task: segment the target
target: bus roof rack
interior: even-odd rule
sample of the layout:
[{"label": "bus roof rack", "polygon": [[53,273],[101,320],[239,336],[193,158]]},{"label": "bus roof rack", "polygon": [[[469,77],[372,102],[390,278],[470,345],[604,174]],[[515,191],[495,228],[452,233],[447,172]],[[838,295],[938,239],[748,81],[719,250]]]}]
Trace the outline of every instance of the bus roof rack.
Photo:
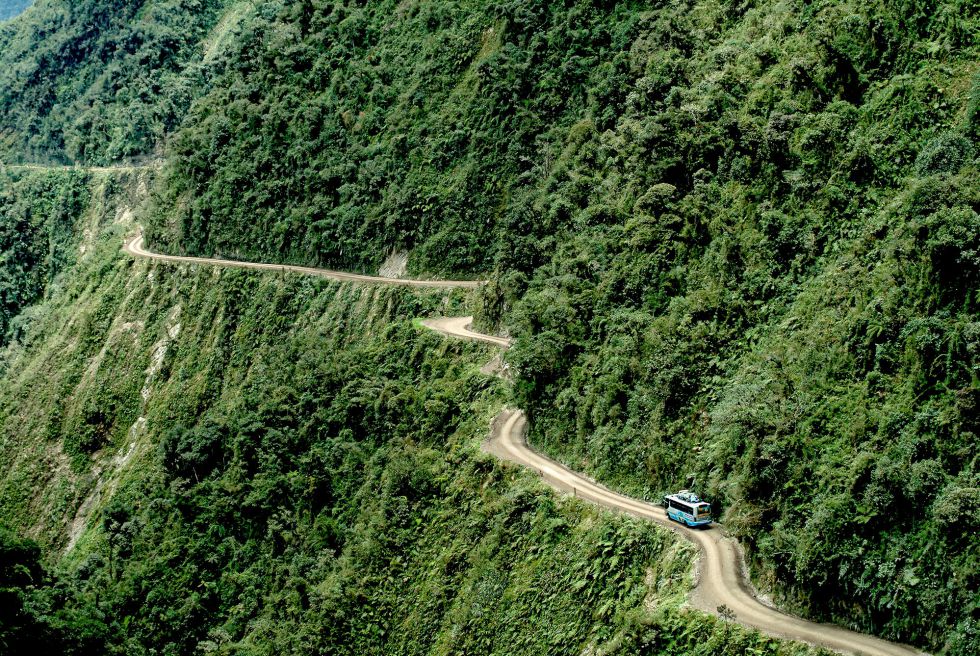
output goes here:
[{"label": "bus roof rack", "polygon": [[693,503],[697,503],[701,501],[698,495],[686,489],[679,490],[675,496],[680,499]]}]

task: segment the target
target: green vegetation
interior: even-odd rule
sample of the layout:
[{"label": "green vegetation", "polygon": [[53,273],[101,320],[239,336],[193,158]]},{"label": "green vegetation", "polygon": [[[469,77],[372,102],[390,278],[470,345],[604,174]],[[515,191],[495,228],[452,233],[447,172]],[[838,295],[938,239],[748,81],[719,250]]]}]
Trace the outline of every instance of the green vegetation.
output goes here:
[{"label": "green vegetation", "polygon": [[[478,301],[438,293],[368,289],[266,275],[133,266],[116,253],[123,228],[111,228],[77,259],[81,216],[102,197],[81,174],[7,176],[0,192],[0,333],[10,340],[2,362],[0,519],[40,543],[65,593],[50,608],[95,619],[108,648],[134,653],[380,652],[568,653],[594,645],[627,653],[737,653],[758,638],[678,608],[684,558],[650,529],[539,495],[529,479],[510,480],[472,447],[507,392],[476,372],[489,352],[420,334],[410,320],[475,304],[480,323],[513,335],[514,399],[531,417],[532,442],[569,464],[641,497],[692,484],[710,497],[748,549],[755,581],[791,609],[954,656],[971,655],[980,641],[980,424],[980,244],[978,19],[970,2],[684,2],[505,1],[81,2],[42,1],[20,20],[0,26],[0,157],[11,160],[108,162],[167,153],[143,219],[153,248],[374,271],[390,251],[409,251],[410,274],[491,276]],[[644,578],[660,557],[670,578],[646,606]],[[548,597],[545,573],[568,578]],[[514,634],[507,617],[535,617]]]},{"label": "green vegetation", "polygon": [[413,318],[436,310],[462,312],[465,294],[340,284],[304,277],[133,262],[118,251],[126,227],[111,221],[45,302],[35,307],[32,328],[3,352],[0,415],[4,445],[0,458],[0,521],[30,535],[61,557],[53,575],[41,571],[36,548],[4,535],[2,560],[31,582],[3,579],[1,590],[21,609],[0,624],[1,644],[12,648],[41,638],[81,635],[67,653],[258,654],[563,654],[588,648],[627,653],[694,655],[711,653],[804,654],[811,650],[774,641],[680,607],[690,583],[693,549],[661,530],[547,494],[532,474],[509,472],[476,448],[501,400],[502,382],[478,373],[492,349],[443,339],[414,325]]},{"label": "green vegetation", "polygon": [[166,135],[180,122],[210,71],[194,57],[216,19],[223,0],[74,0],[69,3],[52,0],[40,0],[23,19],[0,24],[0,161],[105,163],[150,154],[163,146]]},{"label": "green vegetation", "polygon": [[[511,359],[520,372],[519,398],[532,412],[535,442],[562,458],[643,497],[655,498],[664,489],[695,485],[726,509],[726,526],[749,546],[761,581],[778,580],[783,602],[820,617],[857,618],[860,628],[883,628],[888,636],[947,645],[949,653],[969,653],[976,638],[980,505],[977,451],[978,358],[976,296],[970,259],[978,237],[976,170],[954,178],[917,180],[851,240],[837,243],[840,251],[814,267],[813,278],[792,284],[784,293],[755,297],[751,267],[725,287],[721,252],[688,269],[681,290],[659,313],[640,306],[592,316],[593,309],[607,304],[622,252],[593,261],[599,274],[587,284],[567,273],[533,283],[514,313],[518,340]],[[743,244],[732,243],[722,222],[714,228],[730,252],[765,267],[761,233],[746,227]]]},{"label": "green vegetation", "polygon": [[0,644],[3,652],[11,654],[28,653],[53,654],[105,654],[106,641],[105,626],[98,616],[93,616],[95,608],[73,597],[72,592],[61,585],[46,571],[41,561],[42,550],[35,542],[20,539],[0,525]]},{"label": "green vegetation", "polygon": [[163,249],[373,269],[390,249],[412,249],[409,267],[417,273],[495,272],[482,309],[485,326],[501,325],[516,337],[517,399],[532,417],[532,439],[552,454],[625,489],[654,498],[664,490],[694,483],[727,510],[726,521],[750,548],[756,578],[795,610],[952,653],[965,653],[976,640],[980,574],[977,439],[977,184],[978,82],[975,16],[964,2],[895,6],[861,1],[735,6],[707,1],[645,8],[629,3],[337,3],[308,1],[247,23],[235,65],[196,106],[178,134],[148,234]]},{"label": "green vegetation", "polygon": [[81,216],[89,201],[89,186],[87,177],[77,173],[51,174],[29,174],[18,180],[0,172],[0,346],[5,342],[13,320],[27,307],[41,297],[46,287],[60,271],[73,262],[74,256],[72,249],[77,246],[78,239],[73,233],[76,220]]}]

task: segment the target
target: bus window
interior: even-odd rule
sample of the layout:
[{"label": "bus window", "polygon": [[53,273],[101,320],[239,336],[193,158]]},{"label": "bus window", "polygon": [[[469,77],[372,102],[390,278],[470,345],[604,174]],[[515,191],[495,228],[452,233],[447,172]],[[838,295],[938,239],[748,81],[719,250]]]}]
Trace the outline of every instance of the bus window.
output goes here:
[{"label": "bus window", "polygon": [[671,506],[678,511],[693,515],[693,508],[675,500],[671,500]]}]

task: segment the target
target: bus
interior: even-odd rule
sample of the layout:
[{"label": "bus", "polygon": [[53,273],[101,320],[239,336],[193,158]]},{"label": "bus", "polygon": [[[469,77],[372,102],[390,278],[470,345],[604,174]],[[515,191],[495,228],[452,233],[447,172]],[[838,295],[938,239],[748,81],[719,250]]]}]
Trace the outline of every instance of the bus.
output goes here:
[{"label": "bus", "polygon": [[704,526],[711,524],[711,506],[689,490],[682,490],[677,493],[663,496],[662,504],[670,519],[685,524],[689,527]]}]

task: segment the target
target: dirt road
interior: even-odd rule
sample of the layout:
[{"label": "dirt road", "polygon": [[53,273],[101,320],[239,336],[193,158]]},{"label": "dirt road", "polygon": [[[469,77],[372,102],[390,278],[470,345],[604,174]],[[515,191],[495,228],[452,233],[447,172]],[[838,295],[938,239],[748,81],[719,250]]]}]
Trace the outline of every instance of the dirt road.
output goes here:
[{"label": "dirt road", "polygon": [[470,327],[473,321],[473,317],[456,317],[454,318],[435,318],[423,320],[422,324],[432,330],[448,335],[474,341],[480,341],[507,348],[512,344],[509,339],[488,335],[472,331]]},{"label": "dirt road", "polygon": [[[499,457],[535,470],[547,484],[554,488],[612,510],[629,514],[668,527],[695,544],[700,550],[698,582],[690,600],[692,606],[715,614],[722,605],[734,612],[735,621],[775,636],[797,640],[839,651],[870,656],[911,656],[922,653],[916,649],[845,629],[835,625],[819,624],[788,615],[761,602],[745,574],[743,555],[736,541],[726,535],[722,527],[715,525],[707,529],[689,529],[670,521],[662,507],[616,493],[533,450],[526,442],[527,419],[521,410],[505,409],[493,421],[490,438],[484,445],[485,450]],[[428,328],[454,337],[485,342],[507,348],[511,343],[507,339],[476,333],[470,329],[471,317],[427,320],[422,323]]]},{"label": "dirt road", "polygon": [[[744,558],[736,541],[728,537],[721,526],[715,525],[705,530],[686,529],[670,521],[660,506],[628,497],[610,490],[533,450],[526,442],[527,419],[519,409],[505,409],[494,420],[490,438],[483,446],[489,453],[537,471],[549,486],[614,511],[626,513],[667,527],[694,543],[700,550],[697,584],[689,600],[693,606],[714,614],[724,605],[733,613],[735,621],[774,636],[797,640],[843,652],[869,656],[915,656],[923,653],[911,647],[893,643],[832,625],[814,623],[788,615],[761,602],[745,574]],[[344,281],[407,285],[419,287],[474,288],[481,283],[472,281],[431,281],[382,278],[307,267],[232,261],[220,259],[160,255],[145,250],[140,236],[124,244],[125,251],[131,255],[168,262],[303,273]],[[470,329],[472,317],[427,319],[422,322],[427,328],[452,337],[483,342],[504,348],[512,344],[508,339],[479,333]]]},{"label": "dirt road", "polygon": [[124,243],[124,251],[133,256],[173,263],[219,266],[223,267],[270,271],[278,271],[313,275],[340,281],[436,288],[477,288],[482,282],[476,281],[423,280],[378,277],[304,266],[272,264],[238,261],[215,258],[164,255],[145,250],[142,234]]},{"label": "dirt road", "polygon": [[80,171],[92,173],[109,173],[132,172],[144,170],[159,169],[162,165],[162,161],[155,160],[151,162],[143,165],[86,166],[66,165],[13,164],[5,164],[0,161],[0,169],[38,171]]}]

